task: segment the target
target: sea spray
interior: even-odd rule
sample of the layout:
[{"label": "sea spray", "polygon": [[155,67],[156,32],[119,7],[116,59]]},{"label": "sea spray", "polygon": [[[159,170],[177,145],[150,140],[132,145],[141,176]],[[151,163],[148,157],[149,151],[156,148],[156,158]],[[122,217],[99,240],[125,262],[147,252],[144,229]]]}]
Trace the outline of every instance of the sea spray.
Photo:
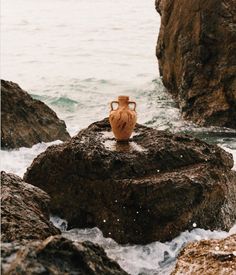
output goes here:
[{"label": "sea spray", "polygon": [[213,231],[196,228],[191,231],[185,231],[171,241],[163,243],[161,242],[155,242],[145,245],[120,245],[110,238],[105,238],[102,233],[98,228],[84,229],[76,229],[66,230],[67,221],[59,218],[60,217],[50,217],[53,224],[62,230],[63,236],[74,241],[89,241],[101,245],[105,250],[108,256],[118,262],[123,269],[132,275],[144,274],[149,275],[159,274],[166,275],[170,274],[174,268],[178,254],[184,246],[190,242],[195,241],[213,239],[221,239],[236,233],[236,224],[229,232],[221,231]]}]

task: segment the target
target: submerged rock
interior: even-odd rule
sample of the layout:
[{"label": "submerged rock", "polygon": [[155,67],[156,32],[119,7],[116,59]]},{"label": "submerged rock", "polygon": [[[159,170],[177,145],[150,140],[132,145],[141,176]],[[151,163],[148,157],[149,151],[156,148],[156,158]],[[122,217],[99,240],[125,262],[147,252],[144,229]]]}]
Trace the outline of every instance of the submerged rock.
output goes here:
[{"label": "submerged rock", "polygon": [[20,245],[17,243],[3,243],[1,247],[2,253],[1,252],[2,260],[2,273],[5,274],[70,274],[93,275],[123,275],[128,274],[122,270],[118,264],[112,260],[108,258],[106,254],[102,248],[90,242],[73,242],[61,236],[52,236],[43,241],[34,241],[24,245]]},{"label": "submerged rock", "polygon": [[48,207],[49,197],[45,192],[36,187],[26,183],[19,177],[12,174],[8,174],[4,172],[1,172],[1,240],[4,242],[39,239],[44,239],[51,235],[60,234],[60,230],[53,226],[49,219]]},{"label": "submerged rock", "polygon": [[195,138],[186,135],[172,134],[164,131],[160,131],[140,125],[136,126],[134,135],[130,143],[118,143],[114,140],[108,120],[104,119],[91,125],[69,141],[62,144],[50,147],[36,158],[28,169],[24,177],[26,181],[41,188],[52,196],[51,211],[67,220],[70,227],[99,227],[107,237],[111,237],[120,243],[149,243],[157,240],[164,241],[171,239],[187,229],[192,229],[195,222],[198,227],[209,229],[229,229],[235,221],[236,215],[236,173],[231,170],[233,163],[232,155],[217,146],[208,144]]},{"label": "submerged rock", "polygon": [[204,240],[196,242],[191,243],[183,249],[178,257],[178,260],[175,269],[172,273],[172,275],[193,274],[198,275],[205,274],[203,275],[222,274],[235,274],[236,268],[236,234],[233,235],[222,240]]},{"label": "submerged rock", "polygon": [[225,0],[227,1],[215,0],[204,1],[196,0],[156,0],[156,8],[161,16],[161,26],[159,34],[156,53],[159,61],[159,69],[165,86],[175,99],[181,109],[184,118],[191,120],[201,125],[206,125],[223,126],[232,128],[236,128],[236,57],[235,53],[236,43],[236,29],[235,24],[236,16],[236,9],[235,0]]},{"label": "submerged rock", "polygon": [[35,144],[41,142],[50,142],[56,140],[60,140],[64,141],[69,139],[70,137],[66,129],[64,121],[59,120],[55,112],[50,109],[47,105],[40,101],[32,98],[28,93],[24,91],[15,83],[3,80],[1,80],[1,116],[2,120],[1,129],[1,144],[2,148],[9,149],[24,147],[30,147]]}]

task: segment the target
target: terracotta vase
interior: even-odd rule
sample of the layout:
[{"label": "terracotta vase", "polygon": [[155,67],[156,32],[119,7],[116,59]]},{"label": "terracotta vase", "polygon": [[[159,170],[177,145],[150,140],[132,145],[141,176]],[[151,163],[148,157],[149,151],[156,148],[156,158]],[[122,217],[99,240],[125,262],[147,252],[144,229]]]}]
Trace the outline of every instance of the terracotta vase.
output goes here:
[{"label": "terracotta vase", "polygon": [[[128,141],[134,129],[137,120],[136,107],[136,103],[132,101],[129,101],[129,97],[127,96],[119,96],[117,101],[113,101],[110,103],[111,109],[109,117],[109,119],[111,126],[112,130],[117,141]],[[112,107],[114,103],[118,104],[117,110]],[[133,107],[131,110],[131,105],[133,105]]]}]

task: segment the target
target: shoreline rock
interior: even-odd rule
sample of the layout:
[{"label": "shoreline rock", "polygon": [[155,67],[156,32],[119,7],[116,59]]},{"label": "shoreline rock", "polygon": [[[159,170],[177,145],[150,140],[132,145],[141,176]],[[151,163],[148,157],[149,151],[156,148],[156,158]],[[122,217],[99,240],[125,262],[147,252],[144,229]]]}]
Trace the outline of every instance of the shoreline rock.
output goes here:
[{"label": "shoreline rock", "polygon": [[1,147],[4,149],[12,149],[22,147],[30,147],[40,142],[50,142],[56,140],[60,140],[64,141],[69,139],[70,137],[69,133],[67,132],[65,123],[57,117],[56,113],[47,106],[47,105],[40,101],[32,98],[28,93],[23,90],[15,83],[3,80],[1,80],[1,104],[2,102],[1,115],[2,120],[1,129]]},{"label": "shoreline rock", "polygon": [[118,263],[108,258],[103,249],[99,246],[90,242],[73,242],[60,235],[60,230],[55,227],[49,220],[48,207],[49,197],[45,192],[38,188],[22,181],[20,177],[14,175],[1,172],[1,180],[2,186],[1,191],[1,273],[5,274],[80,274],[84,275],[91,274],[104,274],[111,275],[120,274],[125,275],[127,273],[121,269]]},{"label": "shoreline rock", "polygon": [[1,172],[1,241],[5,242],[29,240],[44,239],[52,235],[60,234],[60,230],[55,227],[49,220],[49,214],[48,205],[50,198],[43,190],[24,182],[21,178],[13,174],[8,174],[4,172]]},{"label": "shoreline rock", "polygon": [[97,245],[90,242],[73,242],[61,236],[52,236],[43,241],[31,241],[26,244],[10,243],[12,244],[3,243],[1,247],[2,253],[1,252],[2,260],[2,274],[63,274],[100,275],[128,275],[125,271],[121,269],[118,263],[108,258],[103,249]]},{"label": "shoreline rock", "polygon": [[221,240],[205,240],[194,242],[189,244],[180,252],[175,269],[170,275],[194,274],[198,275],[202,274],[206,275],[217,274],[235,274],[236,266],[236,234],[233,235]]},{"label": "shoreline rock", "polygon": [[195,138],[186,135],[172,134],[164,131],[160,131],[137,124],[133,138],[130,143],[117,143],[113,137],[108,118],[92,124],[70,140],[62,144],[49,147],[45,152],[36,157],[24,176],[24,180],[45,190],[52,198],[50,206],[52,213],[58,215],[68,221],[69,228],[77,227],[83,228],[96,226],[102,230],[105,237],[111,237],[119,243],[131,243],[144,244],[156,241],[167,241],[178,235],[185,230],[193,228],[193,223],[202,228],[211,230],[218,229],[227,230],[234,224],[236,216],[236,172],[231,170],[233,163],[232,155],[217,146],[208,144]]},{"label": "shoreline rock", "polygon": [[178,104],[184,118],[192,121],[202,126],[221,126],[236,129],[236,57],[235,53],[236,43],[236,30],[234,26],[235,22],[236,6],[234,0],[221,1],[217,0],[204,1],[196,0],[192,1],[188,0],[181,1],[163,0],[156,0],[156,10],[161,16],[161,25],[156,50],[156,54],[159,64],[159,70],[164,85]]}]

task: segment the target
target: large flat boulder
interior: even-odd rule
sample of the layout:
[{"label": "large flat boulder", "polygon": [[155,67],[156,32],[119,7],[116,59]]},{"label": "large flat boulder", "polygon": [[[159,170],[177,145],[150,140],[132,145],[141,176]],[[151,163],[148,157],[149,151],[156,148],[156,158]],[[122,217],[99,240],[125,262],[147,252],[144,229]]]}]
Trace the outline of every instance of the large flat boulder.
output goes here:
[{"label": "large flat boulder", "polygon": [[95,275],[126,275],[127,273],[121,269],[119,265],[108,257],[102,248],[90,242],[73,242],[61,236],[52,236],[43,241],[32,241],[26,244],[10,243],[3,243],[1,246],[2,254],[1,252],[2,262],[2,274],[49,274],[53,275],[64,274]]},{"label": "large flat boulder", "polygon": [[44,239],[52,235],[60,234],[60,230],[53,226],[53,225],[49,220],[49,214],[48,205],[50,198],[45,192],[38,188],[27,183],[23,182],[21,178],[15,175],[1,172],[1,239],[3,242],[20,241],[27,240]]},{"label": "large flat boulder", "polygon": [[172,273],[172,275],[179,275],[188,274],[201,275],[224,274],[231,275],[236,274],[236,234],[235,234],[221,240],[204,240],[188,244],[181,252],[178,259],[175,269]]},{"label": "large flat boulder", "polygon": [[191,120],[201,125],[205,125],[224,126],[236,129],[236,56],[235,52],[236,46],[236,5],[235,0],[210,0],[206,1],[198,0],[156,0],[156,7],[161,16],[161,26],[159,34],[156,53],[158,58],[160,74],[162,77],[163,83],[167,89],[173,96],[180,108],[185,119]]},{"label": "large flat boulder", "polygon": [[133,138],[129,143],[117,143],[113,137],[108,119],[104,119],[89,126],[69,141],[62,144],[49,147],[45,152],[36,157],[24,176],[25,181],[37,186],[49,193],[52,199],[50,206],[52,212],[66,219],[71,227],[77,227],[84,228],[97,226],[102,230],[105,236],[111,237],[120,243],[149,243],[157,240],[162,241],[170,240],[185,230],[193,228],[193,224],[206,229],[229,229],[235,221],[236,215],[236,172],[231,171],[233,164],[232,155],[217,146],[208,144],[195,138],[186,135],[172,134],[164,131],[160,131],[137,124]]},{"label": "large flat boulder", "polygon": [[56,113],[50,109],[47,105],[40,101],[32,98],[28,93],[23,90],[15,83],[3,80],[1,80],[1,122],[2,120],[1,129],[1,147],[4,149],[10,149],[22,147],[29,147],[40,142],[50,142],[56,140],[60,140],[64,141],[69,139],[70,137],[66,129],[65,123],[57,117]]}]

